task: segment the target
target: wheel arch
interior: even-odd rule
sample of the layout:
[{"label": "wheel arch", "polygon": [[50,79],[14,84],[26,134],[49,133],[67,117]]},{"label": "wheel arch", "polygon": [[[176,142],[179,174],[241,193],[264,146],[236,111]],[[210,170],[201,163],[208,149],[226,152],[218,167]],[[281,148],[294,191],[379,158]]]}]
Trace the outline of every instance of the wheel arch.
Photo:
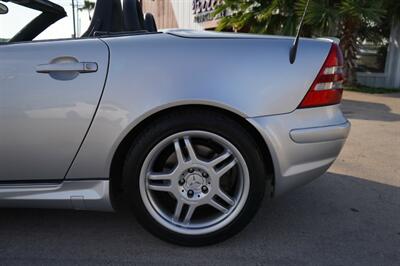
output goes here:
[{"label": "wheel arch", "polygon": [[230,117],[239,123],[251,134],[258,145],[260,145],[263,155],[263,159],[266,171],[268,174],[266,178],[270,181],[273,187],[275,172],[271,151],[260,132],[250,122],[246,120],[244,114],[212,105],[200,104],[185,104],[187,105],[170,106],[152,113],[144,118],[139,122],[125,135],[119,143],[112,157],[110,168],[110,192],[114,207],[116,207],[118,200],[123,193],[122,182],[122,171],[124,162],[131,145],[140,132],[150,124],[152,120],[156,119],[165,115],[176,112],[187,110],[196,110],[200,111],[205,110],[221,113]]}]

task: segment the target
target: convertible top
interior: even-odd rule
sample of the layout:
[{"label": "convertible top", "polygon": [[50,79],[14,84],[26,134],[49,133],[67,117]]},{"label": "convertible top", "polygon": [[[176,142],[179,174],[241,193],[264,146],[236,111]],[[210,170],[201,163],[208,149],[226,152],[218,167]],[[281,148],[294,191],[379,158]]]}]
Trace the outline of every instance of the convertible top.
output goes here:
[{"label": "convertible top", "polygon": [[19,5],[24,6],[28,8],[37,10],[43,12],[34,19],[13,37],[8,42],[12,42],[31,41],[42,32],[51,25],[57,21],[67,16],[64,8],[50,1],[46,0],[0,0],[4,2],[10,2]]}]

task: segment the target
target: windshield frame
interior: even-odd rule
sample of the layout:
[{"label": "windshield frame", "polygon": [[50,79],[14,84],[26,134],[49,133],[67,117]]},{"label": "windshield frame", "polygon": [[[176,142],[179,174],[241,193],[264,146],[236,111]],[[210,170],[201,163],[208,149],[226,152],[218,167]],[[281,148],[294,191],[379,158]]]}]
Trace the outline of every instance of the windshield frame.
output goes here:
[{"label": "windshield frame", "polygon": [[64,8],[50,1],[46,0],[0,0],[0,1],[5,2],[9,2],[29,8],[37,10],[43,12],[37,16],[26,25],[15,35],[9,40],[5,43],[21,42],[26,41],[31,41],[50,26],[59,20],[67,16],[67,14],[64,9]]}]

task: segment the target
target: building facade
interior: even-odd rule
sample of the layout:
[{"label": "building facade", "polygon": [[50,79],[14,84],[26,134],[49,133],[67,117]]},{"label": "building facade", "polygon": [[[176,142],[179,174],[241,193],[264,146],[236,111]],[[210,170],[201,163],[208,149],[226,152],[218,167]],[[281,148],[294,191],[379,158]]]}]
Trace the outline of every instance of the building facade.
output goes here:
[{"label": "building facade", "polygon": [[152,13],[155,17],[158,27],[162,29],[171,28],[181,28],[201,30],[203,29],[212,30],[217,26],[217,20],[213,19],[211,15],[220,0],[142,0],[142,5],[143,11]]}]

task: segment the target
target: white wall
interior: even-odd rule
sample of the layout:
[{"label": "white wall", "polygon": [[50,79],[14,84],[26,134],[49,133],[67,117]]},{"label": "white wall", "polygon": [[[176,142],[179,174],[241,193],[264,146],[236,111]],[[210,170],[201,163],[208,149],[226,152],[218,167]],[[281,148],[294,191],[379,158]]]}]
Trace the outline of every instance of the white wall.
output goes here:
[{"label": "white wall", "polygon": [[201,25],[197,23],[194,22],[194,16],[192,10],[192,1],[190,0],[170,0],[171,3],[177,20],[178,26],[179,28],[190,29],[202,30],[203,29]]}]

